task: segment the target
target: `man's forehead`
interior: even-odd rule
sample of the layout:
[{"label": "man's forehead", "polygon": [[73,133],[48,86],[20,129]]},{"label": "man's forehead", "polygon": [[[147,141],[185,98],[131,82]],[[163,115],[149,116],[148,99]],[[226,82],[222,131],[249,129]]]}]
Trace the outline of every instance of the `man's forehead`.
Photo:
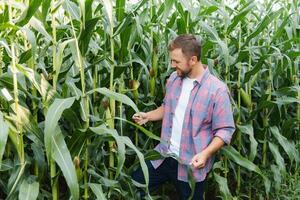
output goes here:
[{"label": "man's forehead", "polygon": [[181,53],[182,53],[182,48],[175,48],[177,49],[173,49],[170,53],[176,53],[174,54]]},{"label": "man's forehead", "polygon": [[175,49],[170,52],[170,53],[171,58],[173,56],[183,56],[182,49],[181,48],[177,48]]}]

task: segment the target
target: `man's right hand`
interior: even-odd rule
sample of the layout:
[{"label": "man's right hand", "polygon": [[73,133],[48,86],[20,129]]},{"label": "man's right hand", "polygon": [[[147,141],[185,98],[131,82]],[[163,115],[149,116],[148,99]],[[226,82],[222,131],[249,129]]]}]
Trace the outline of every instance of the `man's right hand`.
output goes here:
[{"label": "man's right hand", "polygon": [[135,113],[132,118],[135,122],[136,123],[139,125],[142,125],[148,122],[149,120],[148,115],[147,117],[147,113],[141,112],[137,113]]}]

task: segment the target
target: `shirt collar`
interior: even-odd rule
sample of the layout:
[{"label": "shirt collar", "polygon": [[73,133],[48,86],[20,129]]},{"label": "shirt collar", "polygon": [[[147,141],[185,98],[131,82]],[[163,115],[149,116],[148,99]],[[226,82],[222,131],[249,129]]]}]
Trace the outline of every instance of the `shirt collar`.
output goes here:
[{"label": "shirt collar", "polygon": [[210,72],[208,68],[208,66],[203,64],[203,66],[204,70],[202,74],[196,77],[196,82],[201,85],[207,78],[209,76]]}]

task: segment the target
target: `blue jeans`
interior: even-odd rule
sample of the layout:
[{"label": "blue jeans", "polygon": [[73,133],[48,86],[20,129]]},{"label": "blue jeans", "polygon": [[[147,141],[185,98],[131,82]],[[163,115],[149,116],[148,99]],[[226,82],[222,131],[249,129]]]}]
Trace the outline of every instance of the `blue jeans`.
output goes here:
[{"label": "blue jeans", "polygon": [[[177,179],[178,166],[178,162],[174,158],[168,157],[163,162],[157,169],[154,169],[154,168],[149,160],[146,161],[149,173],[149,183],[148,188],[150,192],[155,190],[156,189],[162,184],[168,181],[172,183],[175,187],[178,194],[180,198],[180,200],[187,200],[189,197],[191,193],[191,189],[188,183],[188,182],[181,181]],[[203,200],[204,186],[204,181],[200,182],[195,183],[195,189],[194,194],[192,199],[195,200]],[[144,177],[141,167],[140,166],[137,170],[132,173],[132,178],[136,181],[140,183],[145,184]],[[141,191],[141,196],[145,195],[144,191]]]}]

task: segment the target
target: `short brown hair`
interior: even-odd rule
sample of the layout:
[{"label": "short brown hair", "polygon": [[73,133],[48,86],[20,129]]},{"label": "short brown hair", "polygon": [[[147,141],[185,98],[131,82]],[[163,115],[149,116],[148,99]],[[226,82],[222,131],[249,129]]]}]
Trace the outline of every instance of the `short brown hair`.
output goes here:
[{"label": "short brown hair", "polygon": [[173,51],[174,49],[181,48],[184,55],[188,57],[197,56],[198,61],[200,61],[201,55],[201,42],[197,40],[197,39],[194,35],[190,34],[183,34],[178,36],[169,44],[168,49],[169,51]]}]

